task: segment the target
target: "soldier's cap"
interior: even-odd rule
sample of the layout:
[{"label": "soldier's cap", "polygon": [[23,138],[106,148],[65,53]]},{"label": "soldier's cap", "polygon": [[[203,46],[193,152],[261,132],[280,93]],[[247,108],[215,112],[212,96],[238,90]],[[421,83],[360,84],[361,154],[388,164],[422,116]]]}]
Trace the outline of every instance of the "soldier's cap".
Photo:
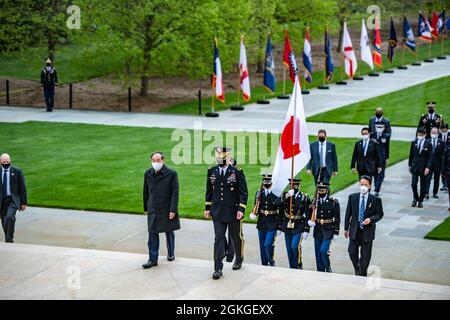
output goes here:
[{"label": "soldier's cap", "polygon": [[443,128],[448,129],[449,129],[449,124],[447,123],[445,123],[443,127]]},{"label": "soldier's cap", "polygon": [[291,182],[292,180],[293,184],[294,185],[299,185],[301,180],[302,179],[297,178],[291,179],[289,177],[289,182]]},{"label": "soldier's cap", "polygon": [[272,180],[272,175],[270,174],[262,174],[262,181],[265,182],[271,182]]},{"label": "soldier's cap", "polygon": [[330,185],[330,183],[326,182],[318,182],[317,184],[317,188],[320,189],[328,189]]},{"label": "soldier's cap", "polygon": [[230,154],[231,148],[229,147],[215,147],[215,154],[216,158],[225,158],[229,156]]},{"label": "soldier's cap", "polygon": [[432,101],[427,101],[426,103],[427,107],[436,107],[436,102]]},{"label": "soldier's cap", "polygon": [[52,63],[52,60],[49,58],[47,58],[46,61],[46,63]]}]

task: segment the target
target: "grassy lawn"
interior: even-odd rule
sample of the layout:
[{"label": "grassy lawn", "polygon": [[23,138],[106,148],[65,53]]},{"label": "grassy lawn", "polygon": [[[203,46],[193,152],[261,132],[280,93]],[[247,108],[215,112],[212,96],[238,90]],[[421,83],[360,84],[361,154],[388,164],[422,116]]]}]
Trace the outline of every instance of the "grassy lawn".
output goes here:
[{"label": "grassy lawn", "polygon": [[[98,58],[93,61],[86,61],[83,56],[83,50],[80,46],[62,45],[57,47],[55,57],[56,66],[58,73],[58,79],[60,84],[82,81],[107,74],[117,69],[120,64],[120,57],[116,55],[101,55],[101,59]],[[30,80],[40,81],[40,71],[45,64],[45,60],[48,56],[48,50],[44,47],[31,48],[21,53],[0,53],[0,77],[16,78]]]},{"label": "grassy lawn", "polygon": [[[198,100],[193,100],[188,102],[167,107],[162,109],[161,112],[169,113],[198,114]],[[252,97],[247,103],[243,103],[241,98],[241,104],[254,103],[265,96],[267,98],[273,98],[282,93],[283,83],[279,81],[276,87],[276,91],[273,95],[269,94],[267,90],[262,87],[252,88]],[[236,104],[236,91],[231,92],[227,91],[225,95],[225,105],[218,102],[214,103],[218,111],[227,109]],[[323,84],[323,70],[313,71],[313,82],[306,85],[307,89],[317,87]],[[371,69],[363,62],[358,62],[357,75],[365,75],[370,73]],[[431,56],[434,57],[441,55],[441,42],[432,44]],[[422,45],[419,50],[419,61],[428,58],[428,45]],[[397,49],[393,62],[392,67],[396,67],[402,64],[401,49]],[[410,64],[416,61],[416,57],[405,48],[405,64]],[[342,68],[335,66],[334,75],[332,82],[341,81]],[[211,98],[202,99],[203,111],[208,112],[211,107]],[[377,68],[378,71],[392,68],[388,63],[385,55],[383,55],[383,64],[382,68]],[[292,84],[287,75],[286,88],[286,93],[289,94],[292,92]],[[340,56],[333,52],[334,64],[340,63]],[[299,64],[299,68],[303,73],[303,67],[300,63],[301,53],[297,52],[297,60]],[[449,53],[450,44],[450,40],[446,40],[445,43],[446,52]],[[249,77],[261,77],[264,75],[252,73]],[[281,62],[279,62],[276,68],[282,68]],[[345,80],[348,77],[344,76]],[[441,88],[445,88],[443,85]]]},{"label": "grassy lawn", "polygon": [[447,218],[447,219],[430,232],[425,236],[426,239],[437,240],[441,240],[450,241],[450,217]]},{"label": "grassy lawn", "polygon": [[[171,160],[171,149],[180,142],[171,140],[172,129],[140,128],[112,126],[34,122],[28,122],[23,124],[0,123],[0,153],[7,152],[12,156],[14,164],[23,169],[27,182],[30,205],[88,210],[136,213],[142,213],[142,193],[143,173],[149,166],[149,155],[151,151],[160,150],[166,153],[168,166],[177,170],[180,182],[180,212],[183,217],[202,218],[204,203],[205,184],[207,164],[174,165]],[[337,146],[340,169],[339,175],[333,181],[332,191],[335,192],[357,181],[357,176],[351,174],[349,167],[351,154],[355,139],[333,139]],[[260,184],[261,165],[245,164],[241,166],[246,174],[249,188],[249,198],[247,216],[252,208],[254,195]],[[407,157],[409,143],[393,141],[391,164],[401,161]],[[314,190],[312,178],[302,173],[304,190],[311,195]],[[237,154],[237,163],[244,163],[244,159]],[[249,153],[247,140],[246,160]],[[209,141],[203,145],[210,145]],[[271,155],[276,156],[276,151]]]},{"label": "grassy lawn", "polygon": [[327,122],[338,123],[361,124],[368,124],[369,118],[374,116],[376,106],[381,106],[384,110],[385,116],[390,119],[392,125],[413,127],[417,126],[420,115],[427,112],[425,104],[428,100],[437,101],[437,113],[442,114],[446,122],[450,121],[450,76],[438,79],[432,80],[415,86],[366,100],[336,109],[310,117],[306,120],[313,122]]}]

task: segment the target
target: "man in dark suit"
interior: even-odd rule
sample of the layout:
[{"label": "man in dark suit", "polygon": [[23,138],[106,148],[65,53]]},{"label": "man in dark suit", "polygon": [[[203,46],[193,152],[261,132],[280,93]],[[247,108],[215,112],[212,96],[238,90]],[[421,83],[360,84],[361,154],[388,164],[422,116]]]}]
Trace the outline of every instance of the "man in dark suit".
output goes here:
[{"label": "man in dark suit", "polygon": [[149,260],[142,267],[145,269],[157,266],[159,247],[159,233],[165,233],[166,237],[167,253],[167,260],[172,262],[175,258],[175,235],[174,231],[180,229],[180,222],[178,210],[179,192],[179,186],[177,172],[165,166],[165,157],[163,153],[158,151],[151,154],[152,168],[146,171],[144,177],[143,197],[144,203],[144,210],[147,214],[148,228],[149,237],[148,238]]},{"label": "man in dark suit", "polygon": [[233,270],[237,270],[241,269],[243,260],[244,239],[242,230],[242,226],[248,195],[246,179],[242,169],[238,167],[234,167],[228,163],[230,155],[231,148],[223,147],[217,147],[215,150],[217,165],[213,167],[208,168],[206,185],[204,217],[208,219],[212,217],[214,226],[215,237],[214,250],[214,267],[213,280],[219,279],[222,275],[224,253],[227,227],[229,229],[235,253],[235,261],[233,265]]},{"label": "man in dark suit", "polygon": [[354,267],[355,275],[362,276],[367,276],[367,272],[370,262],[372,250],[372,244],[375,237],[376,223],[382,219],[384,215],[382,203],[380,198],[370,194],[370,190],[373,179],[369,176],[362,176],[360,179],[360,192],[349,195],[345,217],[344,230],[344,234],[345,238],[350,238],[348,250],[350,258]]},{"label": "man in dark suit", "polygon": [[421,115],[417,128],[417,130],[422,127],[425,128],[426,132],[426,139],[430,139],[431,128],[436,127],[441,128],[444,124],[444,120],[442,115],[436,113],[436,102],[428,101],[430,102],[426,102],[427,107],[428,109],[428,113],[424,114]]},{"label": "man in dark suit", "polygon": [[371,140],[369,133],[369,128],[365,127],[361,129],[362,139],[356,142],[354,148],[351,162],[351,166],[352,172],[358,171],[359,177],[366,175],[373,177],[378,172],[379,174],[382,170],[382,166],[380,154],[376,141]]},{"label": "man in dark suit", "polygon": [[46,65],[41,71],[41,86],[43,87],[45,100],[46,104],[46,112],[53,112],[54,102],[55,86],[59,85],[58,84],[58,79],[56,69],[52,66],[52,62],[49,57],[46,61]]},{"label": "man in dark suit", "polygon": [[381,125],[385,128],[384,129],[383,133],[390,138],[392,134],[390,122],[390,120],[384,117],[383,116],[383,110],[381,107],[377,107],[375,112],[375,116],[369,119],[369,129],[370,133],[378,132],[376,130],[376,125]]},{"label": "man in dark suit", "polygon": [[11,157],[7,154],[0,155],[1,171],[0,200],[0,214],[2,226],[5,236],[5,242],[13,242],[15,226],[16,216],[17,211],[25,211],[27,207],[27,194],[24,176],[22,172],[19,168],[11,166]]},{"label": "man in dark suit", "polygon": [[431,138],[427,141],[431,144],[432,156],[432,164],[430,168],[430,172],[427,177],[426,195],[425,198],[428,199],[429,197],[429,191],[431,183],[431,179],[434,178],[433,185],[433,198],[438,199],[439,181],[442,170],[443,163],[443,159],[445,148],[445,143],[437,137],[440,135],[437,127],[431,129]]},{"label": "man in dark suit", "polygon": [[326,140],[326,132],[323,128],[318,131],[318,141],[313,142],[310,146],[311,158],[307,166],[307,173],[314,176],[315,183],[317,184],[318,181],[325,182],[329,182],[331,177],[337,175],[338,171],[338,163],[335,144]]},{"label": "man in dark suit", "polygon": [[[444,154],[444,161],[443,166],[444,174],[446,177],[448,182],[449,180],[450,182],[450,143],[448,143],[447,142],[446,147]],[[450,211],[450,190],[448,190],[449,200],[448,207],[448,211]]]},{"label": "man in dark suit", "polygon": [[378,196],[380,192],[382,183],[384,181],[385,173],[385,169],[387,165],[389,160],[390,150],[390,133],[387,133],[385,124],[379,121],[375,121],[374,130],[370,132],[370,139],[377,143],[381,161],[381,168],[382,166],[381,172],[376,171],[375,178],[374,187],[375,191],[375,195]]},{"label": "man in dark suit", "polygon": [[[448,123],[445,123],[443,127],[441,129],[439,135],[439,139],[443,141],[445,146],[445,144],[450,144],[450,140],[449,127]],[[448,191],[448,184],[445,173],[445,168],[443,168],[441,174],[442,186],[440,190],[443,191]]]},{"label": "man in dark suit", "polygon": [[[429,173],[432,165],[432,148],[430,142],[425,139],[426,135],[426,128],[419,128],[416,139],[411,142],[408,165],[409,166],[409,170],[412,175],[412,187],[414,198],[412,202],[412,206],[415,207],[417,203],[419,208],[423,208],[423,201],[425,197],[426,193],[426,183],[427,185],[426,177]],[[419,196],[417,185],[420,178],[420,194]]]}]

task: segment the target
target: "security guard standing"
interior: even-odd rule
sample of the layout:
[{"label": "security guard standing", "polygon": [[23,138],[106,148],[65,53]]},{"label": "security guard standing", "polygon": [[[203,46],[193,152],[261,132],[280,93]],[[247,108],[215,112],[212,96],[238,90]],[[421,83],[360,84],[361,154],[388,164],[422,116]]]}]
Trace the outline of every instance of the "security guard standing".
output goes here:
[{"label": "security guard standing", "polygon": [[50,58],[46,59],[46,65],[41,71],[41,86],[43,87],[45,100],[46,104],[46,112],[53,112],[54,102],[54,94],[55,92],[54,87],[58,85],[58,81],[56,69],[52,66],[52,62]]},{"label": "security guard standing", "polygon": [[[292,186],[293,188],[283,194],[284,204],[284,215],[282,225],[282,230],[285,235],[285,241],[290,268],[295,269],[303,269],[302,258],[302,241],[306,239],[309,233],[310,228],[307,222],[311,217],[311,201],[308,195],[300,192],[300,183],[301,179],[292,179]],[[292,199],[292,211],[290,211],[291,203],[291,197]]]},{"label": "security guard standing", "polygon": [[255,203],[253,211],[250,215],[250,219],[255,220],[258,216],[257,227],[259,240],[261,261],[262,265],[269,266],[275,266],[274,255],[274,249],[277,233],[280,223],[280,212],[281,198],[272,193],[272,175],[264,174],[262,177],[262,187],[256,194],[255,199]]},{"label": "security guard standing", "polygon": [[230,155],[231,148],[223,147],[216,147],[215,152],[216,160],[218,165],[208,168],[206,185],[205,204],[205,208],[204,215],[207,219],[212,217],[215,235],[214,250],[214,268],[213,279],[218,280],[222,275],[223,263],[223,259],[225,255],[225,232],[229,229],[235,252],[235,262],[233,265],[233,270],[238,270],[242,268],[244,245],[244,239],[242,230],[242,226],[248,195],[246,180],[245,176],[241,168],[232,166],[228,162]]},{"label": "security guard standing", "polygon": [[391,135],[386,129],[386,124],[380,121],[376,121],[374,125],[375,131],[370,133],[370,138],[377,143],[381,161],[381,172],[375,171],[375,182],[374,186],[375,195],[378,196],[380,192],[382,183],[385,177],[385,169],[388,163],[390,154],[390,141]]},{"label": "security guard standing", "polygon": [[417,128],[417,131],[420,127],[424,127],[426,130],[426,139],[429,139],[431,136],[431,130],[433,127],[442,128],[444,124],[444,120],[442,116],[442,115],[436,113],[436,102],[432,102],[428,101],[430,102],[426,102],[426,104],[428,108],[428,113],[426,114],[422,114],[419,121]]},{"label": "security guard standing", "polygon": [[323,272],[332,272],[329,258],[331,242],[334,236],[339,234],[340,218],[340,206],[338,201],[336,198],[329,196],[329,188],[330,184],[325,182],[319,182],[317,185],[317,195],[312,204],[312,209],[316,213],[313,216],[312,220],[308,221],[309,226],[314,227],[313,233],[314,241],[317,270]]}]

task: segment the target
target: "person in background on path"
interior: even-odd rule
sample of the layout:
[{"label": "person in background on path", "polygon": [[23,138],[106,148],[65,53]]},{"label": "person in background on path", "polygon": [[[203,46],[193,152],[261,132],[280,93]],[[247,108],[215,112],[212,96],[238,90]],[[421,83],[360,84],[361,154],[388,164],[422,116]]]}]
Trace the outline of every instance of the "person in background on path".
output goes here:
[{"label": "person in background on path", "polygon": [[430,168],[430,172],[427,177],[426,195],[424,199],[429,199],[429,192],[432,178],[434,179],[433,188],[433,198],[438,199],[439,181],[442,170],[443,164],[443,158],[445,150],[445,143],[439,139],[439,134],[438,128],[434,127],[431,131],[431,138],[428,140],[431,144],[432,164]]},{"label": "person in background on path", "polygon": [[42,68],[41,73],[41,85],[43,88],[46,105],[46,112],[52,112],[54,107],[54,102],[55,88],[58,84],[58,80],[57,73],[56,69],[52,66],[52,62],[49,57],[46,61],[46,66]]},{"label": "person in background on path", "polygon": [[351,162],[351,169],[353,173],[357,171],[360,177],[364,175],[367,175],[371,177],[375,176],[377,173],[381,173],[382,169],[382,166],[380,154],[376,141],[370,139],[369,128],[365,127],[361,130],[362,139],[356,142],[354,147],[353,154]]},{"label": "person in background on path", "polygon": [[[417,204],[419,208],[423,208],[423,203],[426,193],[427,175],[429,174],[432,163],[432,148],[430,142],[426,138],[426,129],[422,127],[418,129],[417,138],[411,142],[408,164],[410,173],[412,174],[412,182],[411,184],[414,198],[411,204],[414,208]],[[417,186],[420,178],[420,195]]]},{"label": "person in background on path", "polygon": [[310,144],[311,158],[307,166],[307,173],[314,176],[314,180],[317,185],[317,181],[325,182],[329,182],[331,177],[332,176],[336,176],[338,172],[338,162],[335,144],[327,140],[327,135],[325,129],[320,129],[318,132],[318,140]]},{"label": "person in background on path", "polygon": [[[439,139],[441,139],[444,143],[445,145],[450,143],[450,140],[449,127],[448,123],[445,123],[443,127],[441,129],[439,135]],[[448,191],[448,182],[446,178],[445,171],[445,167],[443,167],[442,170],[441,176],[442,184],[441,191]]]}]

